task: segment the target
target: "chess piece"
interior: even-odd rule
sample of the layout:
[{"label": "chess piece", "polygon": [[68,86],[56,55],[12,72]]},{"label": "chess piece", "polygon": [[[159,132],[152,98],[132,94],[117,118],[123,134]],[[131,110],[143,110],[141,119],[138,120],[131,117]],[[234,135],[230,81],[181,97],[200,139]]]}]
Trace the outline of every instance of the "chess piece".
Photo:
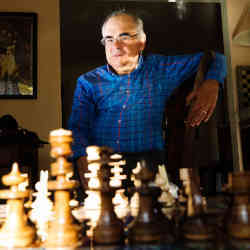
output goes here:
[{"label": "chess piece", "polygon": [[159,202],[163,203],[166,207],[174,206],[175,203],[177,198],[178,198],[177,191],[178,193],[178,187],[172,183],[169,182],[168,176],[166,171],[166,167],[163,165],[159,165],[158,168],[158,172],[156,175],[155,183],[161,188],[162,192],[160,197],[159,198]]},{"label": "chess piece", "polygon": [[185,192],[187,196],[187,204],[186,215],[184,219],[181,226],[181,233],[184,238],[190,240],[195,240],[199,241],[212,239],[214,236],[214,230],[211,225],[207,223],[204,215],[203,204],[203,200],[199,189],[199,185],[194,181],[192,169],[182,168],[180,171],[180,178],[183,182],[183,186],[185,187]]},{"label": "chess piece", "polygon": [[56,177],[56,180],[48,182],[48,186],[49,190],[54,190],[54,218],[49,225],[48,236],[43,246],[47,248],[70,247],[77,247],[82,245],[86,243],[87,239],[81,235],[82,227],[78,224],[76,222],[72,215],[72,213],[69,202],[70,202],[70,192],[78,186],[78,182],[74,180],[71,180],[66,176],[73,171],[72,164],[67,161],[67,157],[72,154],[71,145],[72,139],[72,135],[71,131],[62,129],[52,131],[50,134],[51,154],[52,158],[56,158],[56,162],[51,164],[51,175]]},{"label": "chess piece", "polygon": [[[94,146],[87,148],[88,158],[88,164],[95,163],[100,164],[97,172],[97,176],[99,184],[98,186],[91,188],[91,190],[100,192],[101,205],[101,209],[99,218],[96,225],[93,230],[93,240],[94,244],[103,245],[121,244],[124,240],[124,236],[123,223],[116,215],[112,201],[113,198],[118,187],[112,187],[110,184],[112,175],[111,170],[111,166],[109,165],[112,152],[112,150],[106,147],[98,147]],[[96,156],[95,160],[91,160],[91,156],[89,156],[91,149]],[[115,159],[111,160],[115,162]]]},{"label": "chess piece", "polygon": [[6,220],[0,230],[0,247],[26,247],[31,246],[35,239],[36,234],[33,226],[29,225],[27,216],[24,211],[24,199],[29,197],[30,190],[21,190],[17,188],[19,184],[25,181],[25,177],[20,174],[17,163],[14,163],[11,171],[8,175],[4,175],[2,178],[3,185],[10,186],[10,190],[0,190],[0,199],[7,199],[7,203],[8,209]]},{"label": "chess piece", "polygon": [[229,175],[229,179],[231,183],[231,187],[228,191],[232,196],[232,203],[227,213],[225,218],[226,232],[231,236],[236,239],[245,239],[250,240],[250,204],[249,199],[250,191],[250,171],[246,171],[242,172],[235,172]]},{"label": "chess piece", "polygon": [[53,218],[53,204],[51,200],[49,198],[50,192],[48,192],[48,171],[41,170],[40,175],[40,181],[35,184],[35,188],[37,192],[33,193],[33,197],[34,195],[36,197],[34,201],[31,205],[31,209],[29,213],[29,217],[34,224],[36,225],[38,238],[43,242],[47,239],[48,235],[48,228],[49,220],[50,222]]},{"label": "chess piece", "polygon": [[162,242],[166,239],[173,241],[172,228],[170,221],[162,214],[158,199],[161,194],[161,189],[157,186],[152,184],[155,178],[156,172],[154,169],[149,169],[145,160],[142,160],[140,163],[141,169],[135,175],[136,179],[142,184],[135,184],[135,192],[138,192],[139,196],[139,209],[138,214],[135,219],[129,227],[129,231],[128,235],[129,241],[132,244],[142,243],[142,244]]},{"label": "chess piece", "polygon": [[113,172],[113,176],[111,177],[110,184],[112,187],[117,187],[114,198],[113,197],[112,201],[114,205],[114,210],[118,218],[122,219],[126,217],[129,213],[129,206],[128,197],[126,197],[125,193],[125,189],[120,188],[122,185],[122,181],[126,179],[126,175],[122,174],[124,169],[121,167],[126,165],[126,161],[122,159],[122,155],[116,154],[114,154],[110,156],[110,160],[109,165],[112,166],[111,171],[112,174]]}]

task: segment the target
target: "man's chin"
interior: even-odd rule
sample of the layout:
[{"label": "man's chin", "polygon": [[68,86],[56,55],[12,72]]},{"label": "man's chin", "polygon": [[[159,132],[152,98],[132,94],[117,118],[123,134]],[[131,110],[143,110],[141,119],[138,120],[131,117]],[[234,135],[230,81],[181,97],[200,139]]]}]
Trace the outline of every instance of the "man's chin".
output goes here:
[{"label": "man's chin", "polygon": [[123,63],[111,63],[113,64],[109,64],[111,65],[113,69],[118,70],[120,70],[127,67],[127,65]]}]

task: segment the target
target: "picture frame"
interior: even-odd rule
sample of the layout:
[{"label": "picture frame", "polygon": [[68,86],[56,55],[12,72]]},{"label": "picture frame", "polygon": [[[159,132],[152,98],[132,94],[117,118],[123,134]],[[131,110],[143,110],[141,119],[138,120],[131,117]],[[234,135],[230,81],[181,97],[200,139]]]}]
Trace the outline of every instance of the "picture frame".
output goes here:
[{"label": "picture frame", "polygon": [[239,115],[241,122],[250,118],[250,65],[237,65],[236,68],[236,78],[238,95],[239,109]]},{"label": "picture frame", "polygon": [[9,12],[0,12],[0,99],[37,99],[37,13]]}]

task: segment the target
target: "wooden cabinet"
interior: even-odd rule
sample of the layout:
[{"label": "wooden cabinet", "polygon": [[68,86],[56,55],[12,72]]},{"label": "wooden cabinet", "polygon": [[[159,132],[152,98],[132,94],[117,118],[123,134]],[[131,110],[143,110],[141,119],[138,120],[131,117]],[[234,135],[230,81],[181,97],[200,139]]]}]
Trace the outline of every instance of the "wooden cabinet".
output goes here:
[{"label": "wooden cabinet", "polygon": [[[0,134],[0,175],[1,177],[5,174],[9,173],[14,162],[18,162],[21,172],[28,173],[29,181],[31,187],[34,188],[35,183],[38,181],[38,174],[39,170],[38,165],[38,149],[44,144],[39,139],[35,133],[23,129],[19,129],[10,133]],[[1,181],[0,187],[5,188],[2,183]]]}]

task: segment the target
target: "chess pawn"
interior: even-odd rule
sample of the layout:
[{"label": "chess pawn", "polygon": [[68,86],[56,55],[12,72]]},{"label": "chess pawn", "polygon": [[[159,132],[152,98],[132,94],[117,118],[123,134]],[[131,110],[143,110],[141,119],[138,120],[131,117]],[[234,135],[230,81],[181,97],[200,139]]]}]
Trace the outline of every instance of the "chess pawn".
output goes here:
[{"label": "chess pawn", "polygon": [[199,190],[199,186],[193,177],[192,169],[184,168],[180,170],[180,177],[183,181],[183,185],[185,188],[185,192],[187,196],[187,207],[185,216],[181,224],[181,233],[184,238],[190,240],[194,240],[200,241],[213,239],[214,235],[214,230],[211,225],[207,224],[205,218],[203,208],[203,200]]},{"label": "chess pawn", "polygon": [[7,215],[6,220],[0,230],[0,247],[26,247],[31,246],[35,239],[35,230],[33,226],[29,225],[28,221],[28,217],[24,211],[24,199],[29,197],[30,190],[26,190],[20,191],[17,185],[25,181],[25,177],[23,177],[19,171],[17,163],[14,163],[11,171],[8,175],[4,175],[2,178],[3,185],[10,186],[10,190],[0,190],[0,199],[7,199]]},{"label": "chess pawn", "polygon": [[232,194],[232,204],[225,216],[226,232],[231,236],[237,239],[250,239],[250,201],[249,203],[250,197],[250,171],[245,171],[243,172],[235,172],[230,175],[232,184],[231,185],[231,190],[227,190]]},{"label": "chess pawn", "polygon": [[136,188],[136,190],[139,194],[139,211],[137,216],[133,222],[129,226],[129,233],[128,235],[130,244],[135,244],[139,243],[144,244],[150,243],[161,242],[167,238],[172,241],[173,239],[171,233],[172,229],[170,224],[167,218],[162,214],[161,209],[158,203],[158,198],[161,194],[161,189],[156,186],[152,186],[148,185],[154,181],[156,173],[154,169],[149,169],[146,164],[146,161],[142,160],[140,166],[141,164],[141,170],[135,175],[136,179],[141,180],[141,186]]}]

